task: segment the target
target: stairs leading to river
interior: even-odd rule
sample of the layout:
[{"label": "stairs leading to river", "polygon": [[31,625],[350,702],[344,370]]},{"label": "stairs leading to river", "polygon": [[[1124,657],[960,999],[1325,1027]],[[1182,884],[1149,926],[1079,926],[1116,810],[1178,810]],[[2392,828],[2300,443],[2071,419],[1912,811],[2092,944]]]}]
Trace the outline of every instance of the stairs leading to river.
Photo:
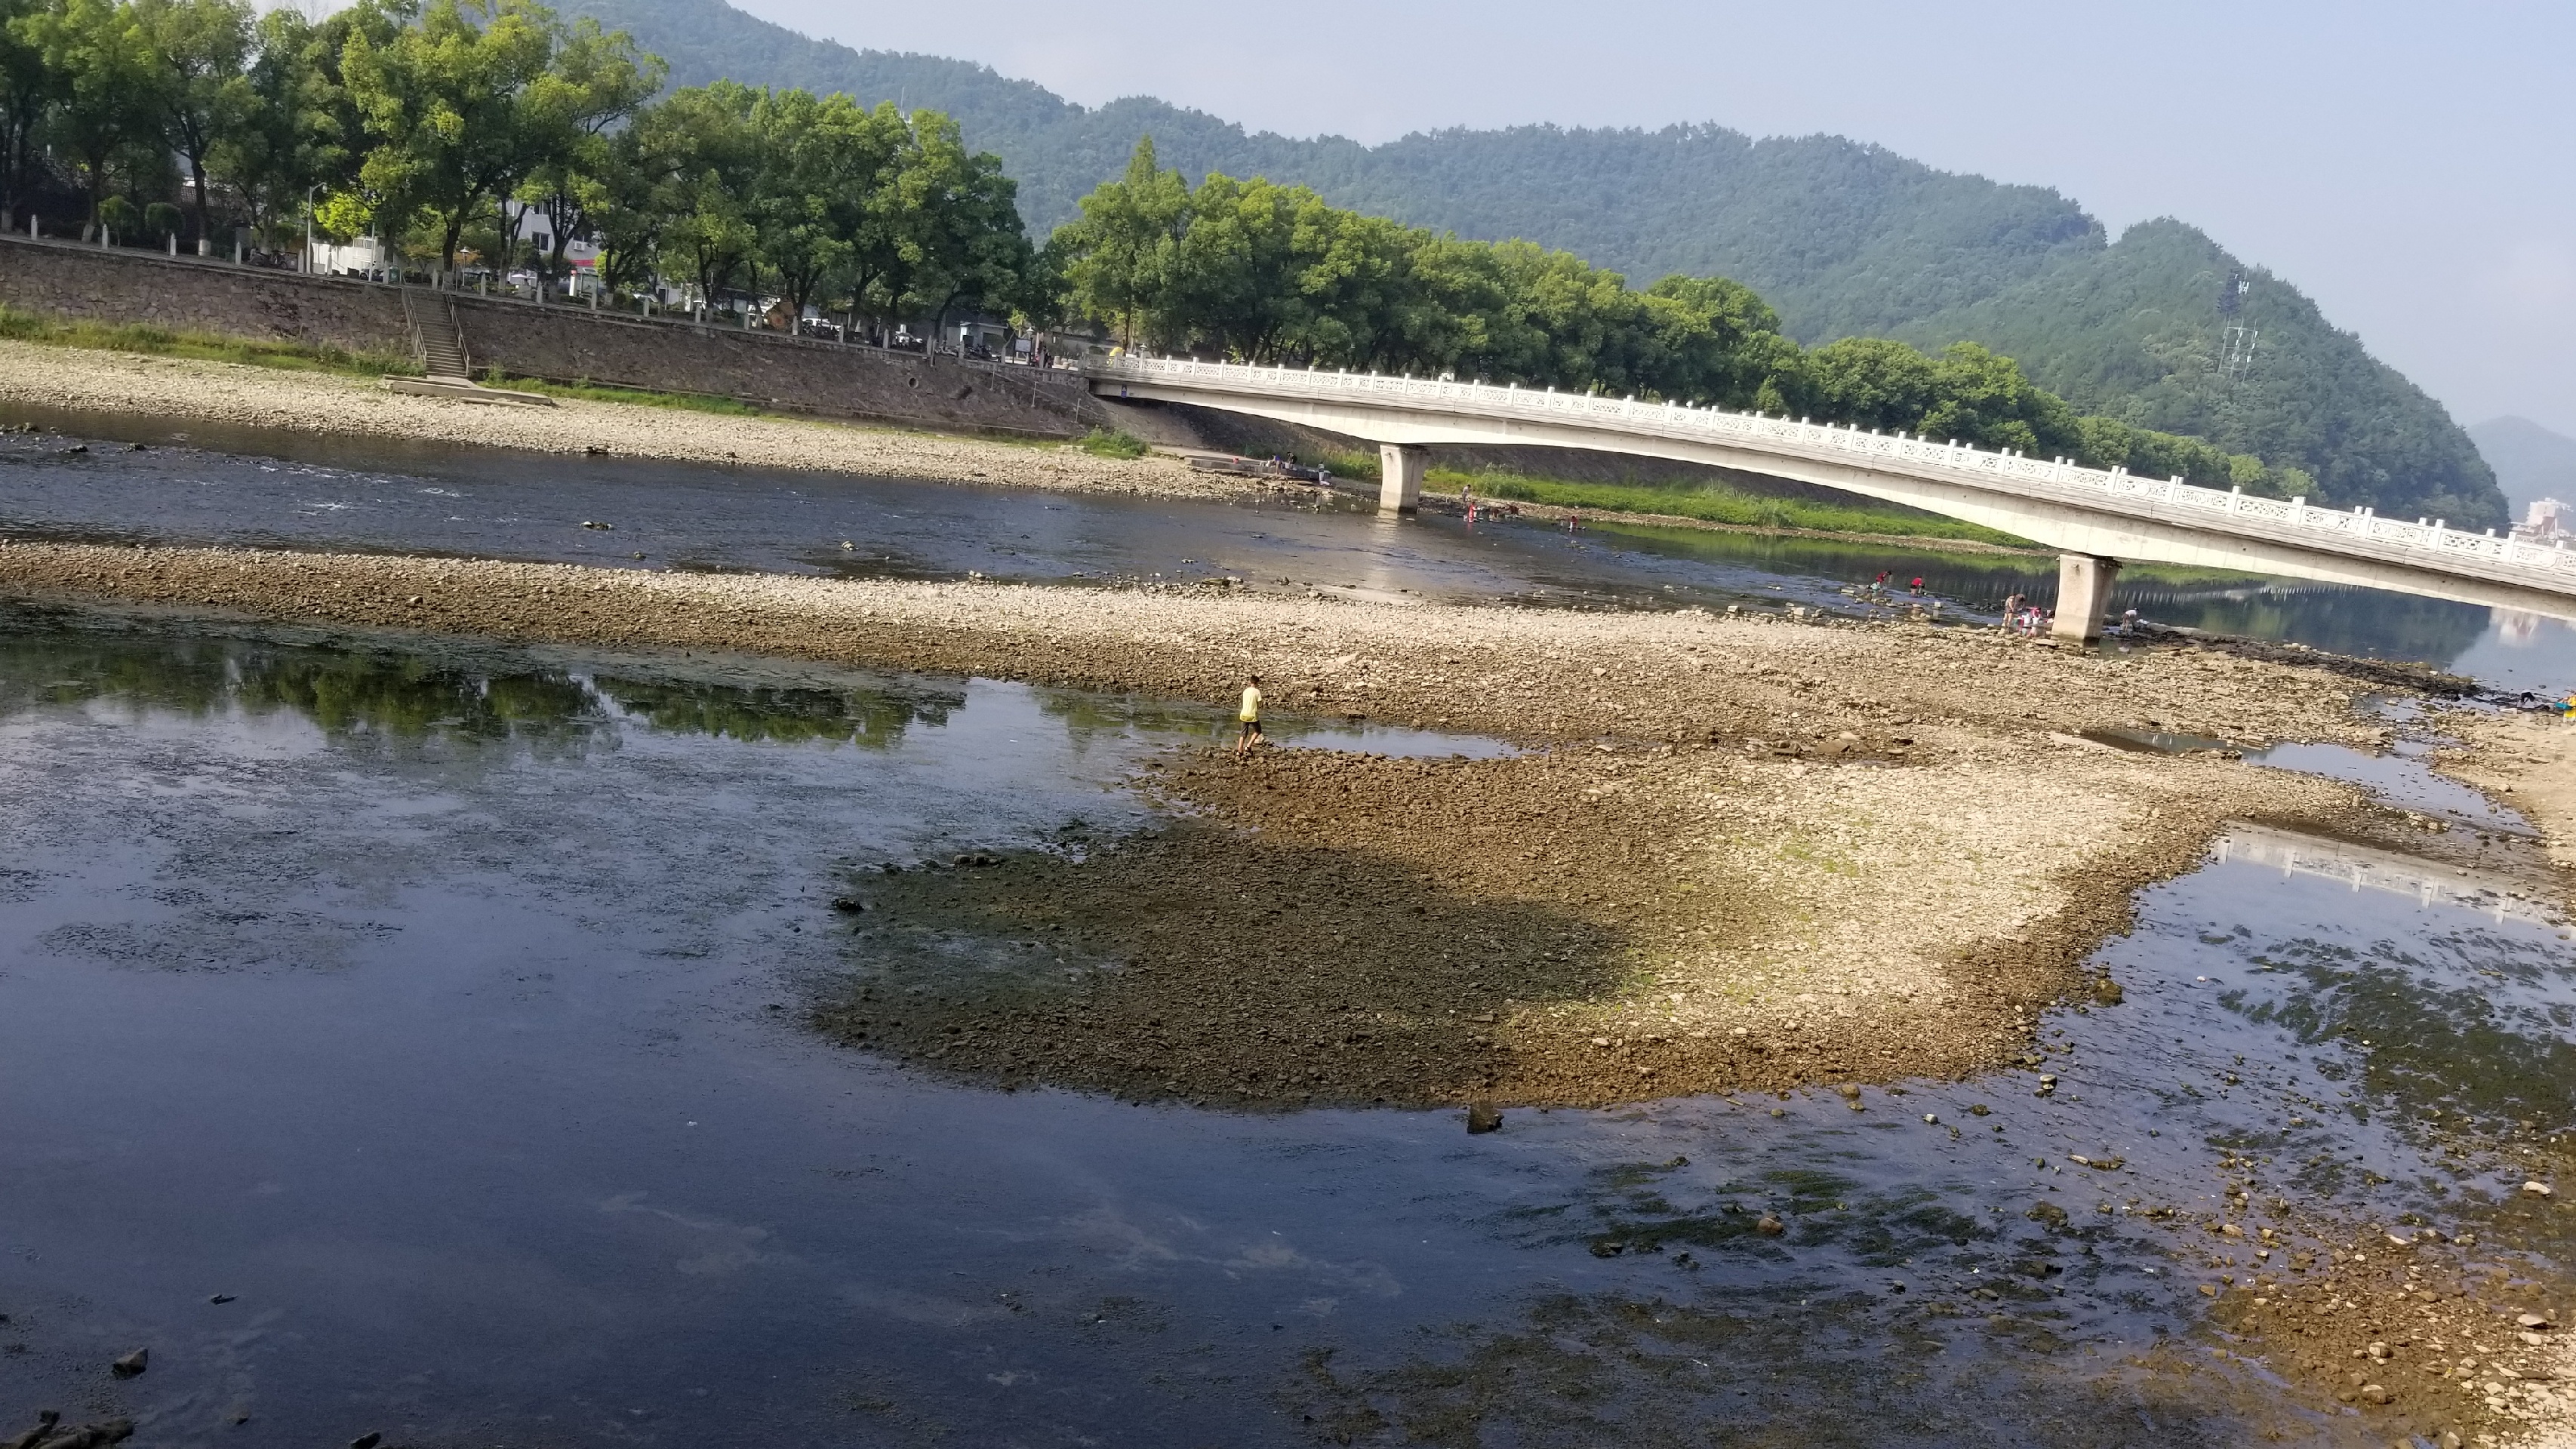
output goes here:
[{"label": "stairs leading to river", "polygon": [[413,338],[417,357],[429,378],[465,381],[471,378],[468,358],[461,332],[451,307],[444,297],[406,286],[402,290],[403,305]]}]

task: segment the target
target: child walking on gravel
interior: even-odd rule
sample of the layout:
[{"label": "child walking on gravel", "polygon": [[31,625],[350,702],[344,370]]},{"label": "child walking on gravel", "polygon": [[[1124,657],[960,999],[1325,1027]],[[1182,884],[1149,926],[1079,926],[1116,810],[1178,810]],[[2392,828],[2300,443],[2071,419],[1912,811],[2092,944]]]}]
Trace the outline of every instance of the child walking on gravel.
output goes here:
[{"label": "child walking on gravel", "polygon": [[1259,716],[1262,698],[1259,675],[1251,675],[1242,693],[1238,715],[1239,729],[1235,755],[1238,760],[1245,758],[1253,747],[1264,742]]}]

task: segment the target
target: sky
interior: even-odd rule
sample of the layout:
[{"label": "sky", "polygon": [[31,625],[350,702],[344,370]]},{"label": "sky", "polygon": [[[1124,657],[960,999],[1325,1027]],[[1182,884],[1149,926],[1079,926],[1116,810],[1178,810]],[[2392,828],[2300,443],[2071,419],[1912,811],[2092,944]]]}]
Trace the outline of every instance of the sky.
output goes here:
[{"label": "sky", "polygon": [[2511,412],[2576,437],[2576,2],[2379,4],[2377,0],[2134,0],[2130,3],[1858,0],[1536,3],[1531,0],[1234,0],[1230,3],[979,0],[970,6],[839,0],[733,0],[754,15],[860,48],[914,51],[979,61],[1088,105],[1144,94],[1294,137],[1333,133],[1375,144],[1418,130],[1534,123],[1649,127],[1704,120],[1758,135],[1843,134],[1948,170],[2056,187],[2113,229],[2168,214],[2197,225],[2243,259],[2278,273],[2469,424]]}]

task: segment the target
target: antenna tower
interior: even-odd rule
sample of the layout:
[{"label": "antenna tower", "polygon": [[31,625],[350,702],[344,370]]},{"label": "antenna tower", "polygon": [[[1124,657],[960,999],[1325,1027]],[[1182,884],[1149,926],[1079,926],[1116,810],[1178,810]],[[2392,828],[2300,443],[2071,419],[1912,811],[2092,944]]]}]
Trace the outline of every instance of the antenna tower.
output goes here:
[{"label": "antenna tower", "polygon": [[2223,287],[2217,307],[2222,321],[2222,354],[2217,367],[2222,379],[2231,385],[2241,380],[2251,371],[2260,332],[2240,321],[2242,299],[2250,289],[2250,284],[2241,273],[2231,273]]}]

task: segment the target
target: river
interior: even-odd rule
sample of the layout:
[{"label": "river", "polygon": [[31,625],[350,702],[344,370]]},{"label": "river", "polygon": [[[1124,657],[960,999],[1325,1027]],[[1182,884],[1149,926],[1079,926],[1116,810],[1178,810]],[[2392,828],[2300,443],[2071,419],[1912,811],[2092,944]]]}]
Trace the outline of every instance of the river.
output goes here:
[{"label": "river", "polygon": [[[804,1011],[858,964],[832,897],[851,868],[957,850],[1026,850],[1155,818],[1124,781],[1148,754],[1222,730],[1214,711],[1164,701],[716,656],[511,647],[23,605],[0,610],[0,1163],[0,1430],[46,1406],[136,1415],[146,1444],[344,1443],[371,1431],[401,1445],[1623,1443],[2385,1444],[2382,1428],[2286,1389],[2207,1309],[2212,1250],[2175,1232],[2244,1192],[2285,1193],[2354,1222],[2435,1224],[2522,1273],[2565,1261],[2564,1228],[2514,1195],[2576,1103],[2576,944],[2515,882],[2272,832],[2240,830],[2193,874],[2142,893],[2137,930],[2099,953],[2128,1001],[2049,1016],[2047,1070],[1875,1090],[1686,1098],[1600,1111],[1511,1109],[1500,1132],[1469,1136],[1458,1112],[1335,1110],[1248,1114],[939,1083],[812,1035]],[[1498,529],[1287,507],[1203,507],[540,460],[264,460],[190,451],[25,453],[0,489],[9,531],[482,552],[675,566],[1080,577],[1233,570],[1418,597],[1843,599],[1844,566],[1768,541]],[[2390,757],[2292,746],[2267,762],[2364,778],[2420,812],[2506,843],[2522,822],[2424,770],[2420,737]],[[1289,746],[1439,755],[1499,749],[1473,737],[1283,722]],[[141,1346],[150,1370],[118,1384],[103,1366]]]}]

